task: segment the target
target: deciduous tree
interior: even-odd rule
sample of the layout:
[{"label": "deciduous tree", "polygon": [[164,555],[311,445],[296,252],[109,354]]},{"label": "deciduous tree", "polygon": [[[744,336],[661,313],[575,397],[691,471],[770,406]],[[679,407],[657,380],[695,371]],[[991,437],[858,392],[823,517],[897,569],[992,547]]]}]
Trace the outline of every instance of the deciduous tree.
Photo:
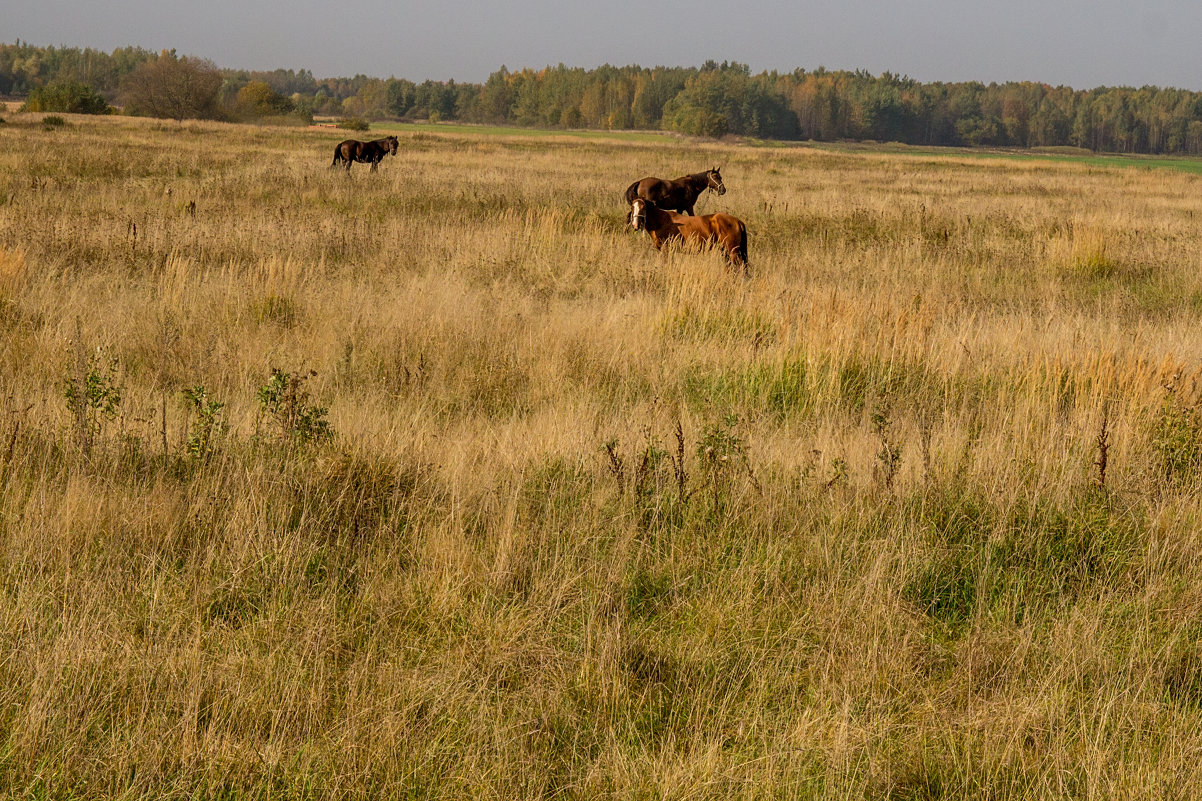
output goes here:
[{"label": "deciduous tree", "polygon": [[173,51],[161,51],[158,58],[141,64],[125,77],[121,85],[121,96],[129,113],[141,115],[174,119],[218,118],[221,114],[218,97],[222,84],[222,75],[210,61],[189,57],[180,57]]}]

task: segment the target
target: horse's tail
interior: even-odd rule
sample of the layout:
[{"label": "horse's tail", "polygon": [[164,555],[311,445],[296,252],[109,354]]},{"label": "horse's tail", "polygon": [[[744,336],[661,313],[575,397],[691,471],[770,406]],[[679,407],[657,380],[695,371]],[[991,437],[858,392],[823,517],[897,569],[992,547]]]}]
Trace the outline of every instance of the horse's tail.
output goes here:
[{"label": "horse's tail", "polygon": [[628,205],[632,204],[634,200],[638,197],[638,186],[641,180],[637,180],[629,186],[625,192],[624,196],[627,204]]},{"label": "horse's tail", "polygon": [[341,144],[336,146],[334,153],[333,160],[331,167],[336,166],[339,162],[343,160]]},{"label": "horse's tail", "polygon": [[737,246],[736,251],[742,262],[742,268],[745,275],[749,274],[748,253],[748,234],[745,224],[740,220],[738,221],[739,231],[739,242]]}]

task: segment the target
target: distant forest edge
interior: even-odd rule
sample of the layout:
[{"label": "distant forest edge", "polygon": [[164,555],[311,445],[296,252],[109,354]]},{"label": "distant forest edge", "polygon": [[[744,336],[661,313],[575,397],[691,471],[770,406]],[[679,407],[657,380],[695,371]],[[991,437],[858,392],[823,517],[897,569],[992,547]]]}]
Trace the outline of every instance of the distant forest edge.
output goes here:
[{"label": "distant forest edge", "polygon": [[37,46],[19,42],[0,45],[0,94],[24,97],[29,110],[105,112],[118,102],[126,113],[163,117],[305,122],[320,114],[356,120],[432,120],[554,128],[665,130],[716,138],[728,134],[776,140],[869,140],[943,146],[1075,147],[1117,153],[1202,154],[1202,93],[1170,88],[1104,87],[1086,90],[1028,82],[992,83],[924,83],[890,73],[874,76],[864,71],[800,70],[752,74],[746,64],[709,62],[694,68],[625,66],[588,69],[561,66],[510,71],[503,66],[482,84],[367,77],[315,78],[308,70],[279,69],[267,72],[221,69],[206,60],[129,47],[107,53],[91,49]]}]

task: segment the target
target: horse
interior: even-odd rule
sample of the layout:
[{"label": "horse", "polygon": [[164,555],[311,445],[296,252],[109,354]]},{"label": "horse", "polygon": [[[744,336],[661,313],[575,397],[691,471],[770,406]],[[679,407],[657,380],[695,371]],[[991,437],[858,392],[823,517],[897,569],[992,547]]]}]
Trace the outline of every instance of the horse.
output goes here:
[{"label": "horse", "polygon": [[630,221],[635,230],[645,230],[649,233],[654,247],[659,250],[668,242],[677,239],[687,242],[695,242],[705,246],[720,247],[731,264],[742,269],[745,275],[749,272],[748,261],[748,237],[745,224],[737,218],[721,212],[703,216],[688,216],[665,210],[642,198],[635,198],[631,203]]},{"label": "horse", "polygon": [[377,171],[379,162],[389,153],[396,155],[399,143],[398,137],[393,136],[383,138],[367,142],[350,139],[343,141],[335,148],[333,160],[331,167],[335,166],[341,161],[345,161],[348,174],[353,162],[370,163],[372,172]]},{"label": "horse", "polygon": [[671,180],[664,180],[653,177],[646,177],[630,185],[624,194],[628,205],[640,197],[650,201],[662,209],[674,211],[694,216],[694,206],[699,196],[707,189],[713,189],[721,197],[726,191],[718,166],[708,171],[684,176]]}]

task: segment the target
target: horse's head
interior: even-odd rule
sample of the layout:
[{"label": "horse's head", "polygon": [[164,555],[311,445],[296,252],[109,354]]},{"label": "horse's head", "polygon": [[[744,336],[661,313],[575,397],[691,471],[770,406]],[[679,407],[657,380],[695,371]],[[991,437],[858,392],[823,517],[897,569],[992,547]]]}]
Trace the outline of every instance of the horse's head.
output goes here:
[{"label": "horse's head", "polygon": [[706,173],[707,183],[707,188],[713,189],[720,196],[725,194],[726,190],[721,176],[719,167],[715,167]]},{"label": "horse's head", "polygon": [[632,201],[631,210],[628,218],[632,227],[636,230],[645,230],[646,226],[647,208],[647,201],[642,198],[637,198]]},{"label": "horse's head", "polygon": [[398,137],[394,135],[387,137],[387,147],[392,155],[396,155],[398,149],[399,143]]}]

